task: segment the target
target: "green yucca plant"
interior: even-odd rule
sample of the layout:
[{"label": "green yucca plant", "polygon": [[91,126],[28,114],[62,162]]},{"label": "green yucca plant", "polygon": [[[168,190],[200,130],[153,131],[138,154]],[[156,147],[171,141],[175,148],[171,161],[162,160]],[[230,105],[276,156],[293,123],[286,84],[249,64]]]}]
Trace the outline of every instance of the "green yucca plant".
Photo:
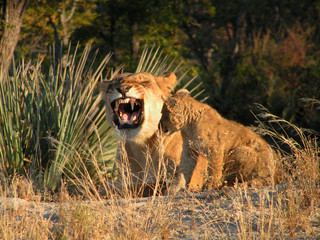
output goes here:
[{"label": "green yucca plant", "polygon": [[41,61],[33,66],[29,64],[25,65],[23,61],[19,67],[13,69],[13,76],[9,76],[7,71],[1,69],[0,106],[0,151],[1,173],[8,177],[17,174],[25,174],[34,173],[41,163],[41,149],[40,142],[44,134],[41,130],[42,117],[40,113],[41,109],[41,104],[43,96],[40,89],[40,84],[43,80],[43,76],[40,71]]},{"label": "green yucca plant", "polygon": [[[54,188],[60,180],[63,173],[67,174],[70,178],[80,175],[84,172],[90,172],[91,178],[95,175],[97,168],[90,171],[92,158],[95,158],[99,166],[105,167],[107,162],[112,163],[116,147],[116,141],[112,134],[111,130],[104,118],[104,112],[103,108],[99,106],[100,99],[97,94],[96,87],[96,83],[102,78],[102,74],[111,56],[110,54],[105,57],[95,71],[92,68],[94,62],[95,54],[91,63],[89,60],[90,49],[87,47],[78,61],[76,61],[76,54],[68,60],[72,63],[67,68],[60,65],[55,69],[52,68],[49,74],[50,84],[47,85],[48,97],[48,102],[53,103],[53,108],[58,109],[54,113],[54,118],[58,127],[58,132],[54,133],[50,138],[55,150],[54,155],[54,160],[50,165],[44,179],[46,186]],[[78,167],[79,163],[82,168]]]},{"label": "green yucca plant", "polygon": [[[143,50],[137,67],[136,72],[148,72],[156,76],[158,76],[165,72],[182,73],[178,77],[177,83],[175,87],[176,89],[185,88],[189,90],[192,95],[196,98],[204,92],[205,90],[201,87],[203,83],[202,82],[198,82],[196,77],[188,77],[188,70],[184,70],[181,62],[177,63],[175,58],[170,59],[170,55],[164,53],[159,46],[157,47],[153,44],[150,48],[147,44]],[[205,99],[201,100],[204,101]]]},{"label": "green yucca plant", "polygon": [[[27,148],[27,145],[32,142],[33,134],[32,128],[30,128],[30,121],[31,116],[25,113],[26,106],[26,102],[28,98],[28,94],[23,94],[29,89],[23,77],[24,73],[20,69],[14,71],[15,75],[11,78],[4,72],[1,73],[0,98],[0,148],[1,168],[1,172],[7,176],[16,173],[22,173],[24,166],[24,148]],[[23,140],[28,138],[30,142]]]},{"label": "green yucca plant", "polygon": [[[60,64],[56,66],[51,65],[48,76],[44,76],[41,72],[41,60],[35,65],[21,63],[19,67],[13,70],[14,74],[11,78],[6,72],[2,72],[0,92],[0,150],[1,172],[9,177],[17,173],[31,175],[42,173],[45,186],[54,189],[61,179],[62,174],[71,171],[79,160],[70,149],[75,149],[82,155],[87,156],[89,152],[94,155],[101,166],[105,166],[112,159],[116,149],[115,140],[107,123],[104,119],[104,112],[102,107],[98,107],[99,100],[95,85],[101,77],[111,54],[106,56],[99,66],[93,71],[95,53],[89,62],[90,48],[87,46],[78,60],[76,56],[76,50],[73,56],[67,55],[67,67]],[[80,158],[86,161],[85,167],[91,168],[89,156]]]},{"label": "green yucca plant", "polygon": [[[105,120],[105,113],[100,101],[96,87],[97,82],[119,71],[123,71],[122,66],[108,76],[103,76],[107,64],[111,56],[110,54],[103,59],[99,66],[94,67],[96,54],[90,54],[90,47],[86,47],[82,53],[77,58],[77,47],[73,54],[68,51],[63,64],[52,62],[46,76],[41,71],[42,61],[38,61],[35,65],[22,62],[14,71],[14,75],[10,78],[6,71],[1,74],[3,83],[0,88],[0,114],[0,151],[1,171],[8,177],[17,174],[26,174],[32,177],[40,176],[44,186],[54,190],[61,182],[62,176],[67,176],[66,181],[81,191],[87,192],[88,186],[94,193],[98,193],[96,185],[104,181],[106,177],[113,174],[113,165],[117,142],[110,127]],[[146,46],[143,51],[136,72],[145,71],[157,75],[167,71],[177,72],[182,71],[181,64],[176,64],[175,59],[171,60],[168,55],[164,56],[160,49],[153,46],[150,48]],[[193,91],[190,87],[194,82],[196,78],[187,79],[187,72],[183,72],[178,81],[179,86],[186,87]]]}]

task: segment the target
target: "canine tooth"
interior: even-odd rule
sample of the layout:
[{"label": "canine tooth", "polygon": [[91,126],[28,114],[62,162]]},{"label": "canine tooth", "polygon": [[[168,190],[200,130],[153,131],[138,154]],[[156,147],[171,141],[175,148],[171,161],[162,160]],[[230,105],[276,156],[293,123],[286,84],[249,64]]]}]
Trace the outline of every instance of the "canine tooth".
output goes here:
[{"label": "canine tooth", "polygon": [[130,100],[131,110],[133,111],[134,110],[134,106],[135,102],[132,100]]},{"label": "canine tooth", "polygon": [[119,108],[119,101],[116,101],[115,108],[117,112]]},{"label": "canine tooth", "polygon": [[120,101],[120,103],[128,103],[129,102],[129,98],[124,98],[126,99],[119,99]]},{"label": "canine tooth", "polygon": [[133,118],[135,117],[133,116],[132,115],[129,121],[130,124],[132,124],[134,120]]},{"label": "canine tooth", "polygon": [[119,117],[118,119],[121,126],[123,123],[123,122],[121,118]]}]

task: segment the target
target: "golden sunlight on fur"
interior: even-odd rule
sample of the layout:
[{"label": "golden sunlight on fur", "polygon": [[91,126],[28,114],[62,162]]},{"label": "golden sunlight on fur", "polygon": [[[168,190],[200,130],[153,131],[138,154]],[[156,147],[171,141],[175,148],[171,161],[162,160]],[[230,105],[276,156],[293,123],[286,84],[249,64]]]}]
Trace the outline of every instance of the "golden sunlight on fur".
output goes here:
[{"label": "golden sunlight on fur", "polygon": [[[169,95],[170,89],[174,87],[177,79],[174,73],[166,73],[160,76],[154,76],[149,73],[125,73],[116,75],[110,80],[102,82],[98,86],[103,100],[105,104],[106,117],[110,125],[114,129],[120,140],[116,161],[119,171],[118,178],[115,183],[111,185],[112,190],[123,192],[124,186],[124,182],[130,184],[129,188],[139,195],[147,196],[151,194],[141,189],[141,185],[146,185],[152,189],[158,184],[164,183],[164,187],[172,181],[175,174],[175,170],[180,162],[182,147],[182,139],[180,131],[169,136],[164,136],[158,127],[161,117],[161,110],[163,106],[163,102],[162,95]],[[130,180],[126,179],[130,174]]]},{"label": "golden sunlight on fur", "polygon": [[[179,181],[187,183],[189,190],[200,190],[206,188],[217,188],[223,185],[232,185],[236,182],[245,182],[250,185],[255,186],[260,186],[274,183],[273,182],[275,154],[266,141],[247,127],[233,121],[228,120],[220,116],[218,112],[206,104],[201,103],[192,98],[185,90],[181,90],[171,97],[162,97],[165,101],[162,112],[161,125],[163,132],[168,136],[177,132],[181,132],[183,139],[183,149],[178,177]],[[177,192],[181,186],[181,183],[170,188],[169,192]]]}]

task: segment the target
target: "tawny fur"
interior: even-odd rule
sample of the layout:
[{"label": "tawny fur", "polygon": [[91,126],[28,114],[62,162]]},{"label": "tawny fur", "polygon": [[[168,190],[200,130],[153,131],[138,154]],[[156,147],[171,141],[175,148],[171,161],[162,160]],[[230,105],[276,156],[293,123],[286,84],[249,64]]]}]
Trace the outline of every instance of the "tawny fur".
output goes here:
[{"label": "tawny fur", "polygon": [[[158,129],[159,122],[161,118],[161,111],[163,104],[162,95],[169,95],[170,90],[175,84],[177,80],[175,74],[171,73],[167,73],[157,77],[149,73],[127,73],[116,75],[113,79],[99,83],[99,88],[102,98],[105,103],[106,117],[109,123],[114,129],[120,140],[116,161],[119,169],[124,165],[128,168],[126,170],[132,178],[131,182],[136,188],[138,193],[141,185],[146,184],[154,187],[157,181],[160,166],[167,175],[160,181],[165,181],[174,175],[175,168],[179,165],[182,151],[182,140],[181,133],[178,132],[170,136],[164,136],[162,132]],[[144,104],[144,120],[139,128],[131,129],[123,129],[119,130],[113,123],[113,111],[110,103],[115,99],[121,97],[116,88],[127,84],[131,87],[127,93],[128,96],[143,100]],[[124,188],[123,184],[124,180],[120,173],[116,183],[117,191],[121,192]]]},{"label": "tawny fur", "polygon": [[[217,111],[206,104],[201,103],[195,100],[184,91],[180,91],[171,97],[164,97],[165,103],[162,112],[161,124],[163,132],[169,135],[180,130],[183,138],[183,149],[180,167],[180,174],[179,178],[184,180],[188,185],[188,190],[199,190],[205,188],[217,188],[224,184],[232,185],[237,181],[246,183],[253,186],[260,186],[274,183],[273,182],[275,154],[266,141],[247,127],[233,121],[228,120],[222,117]],[[172,187],[172,192],[179,190],[179,187]]]}]

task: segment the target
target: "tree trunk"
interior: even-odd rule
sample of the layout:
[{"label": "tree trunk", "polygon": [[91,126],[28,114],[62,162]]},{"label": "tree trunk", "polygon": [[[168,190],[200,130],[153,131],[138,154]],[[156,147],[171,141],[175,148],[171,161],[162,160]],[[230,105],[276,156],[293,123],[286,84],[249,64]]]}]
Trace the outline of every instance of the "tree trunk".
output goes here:
[{"label": "tree trunk", "polygon": [[205,51],[201,43],[193,36],[192,29],[185,24],[183,24],[183,28],[189,39],[191,43],[192,49],[193,52],[195,53],[199,60],[201,64],[201,67],[208,73],[209,73],[208,66],[209,64],[207,59],[205,56]]},{"label": "tree trunk", "polygon": [[137,59],[138,57],[139,50],[140,46],[140,41],[138,36],[137,35],[137,31],[138,27],[137,23],[135,23],[131,25],[130,28],[132,36],[131,45],[131,58],[133,61]]},{"label": "tree trunk", "polygon": [[16,46],[18,42],[20,31],[22,25],[23,19],[29,0],[5,0],[2,6],[2,12],[4,16],[1,28],[2,28],[2,34],[0,42],[0,72],[2,72],[4,68],[10,68],[12,59]]},{"label": "tree trunk", "polygon": [[234,33],[233,46],[232,51],[229,57],[229,61],[227,69],[227,73],[222,82],[221,87],[221,94],[223,100],[226,97],[227,91],[231,83],[234,71],[237,65],[237,58],[239,53],[240,37],[241,30],[243,26],[247,10],[248,2],[248,0],[243,0],[243,4],[240,12],[238,16],[236,25],[234,29]]},{"label": "tree trunk", "polygon": [[58,31],[57,27],[54,23],[51,18],[51,16],[49,16],[49,20],[48,23],[53,27],[54,31],[55,47],[55,53],[54,58],[56,66],[61,61],[62,57],[62,45],[60,40]]},{"label": "tree trunk", "polygon": [[74,2],[73,0],[73,5],[71,10],[68,16],[66,14],[66,8],[64,5],[61,9],[60,7],[61,14],[60,16],[63,33],[62,39],[63,47],[68,47],[69,43],[70,33],[70,29],[68,26],[68,24],[71,20],[74,15],[76,9],[77,3],[78,1],[76,0]]}]

